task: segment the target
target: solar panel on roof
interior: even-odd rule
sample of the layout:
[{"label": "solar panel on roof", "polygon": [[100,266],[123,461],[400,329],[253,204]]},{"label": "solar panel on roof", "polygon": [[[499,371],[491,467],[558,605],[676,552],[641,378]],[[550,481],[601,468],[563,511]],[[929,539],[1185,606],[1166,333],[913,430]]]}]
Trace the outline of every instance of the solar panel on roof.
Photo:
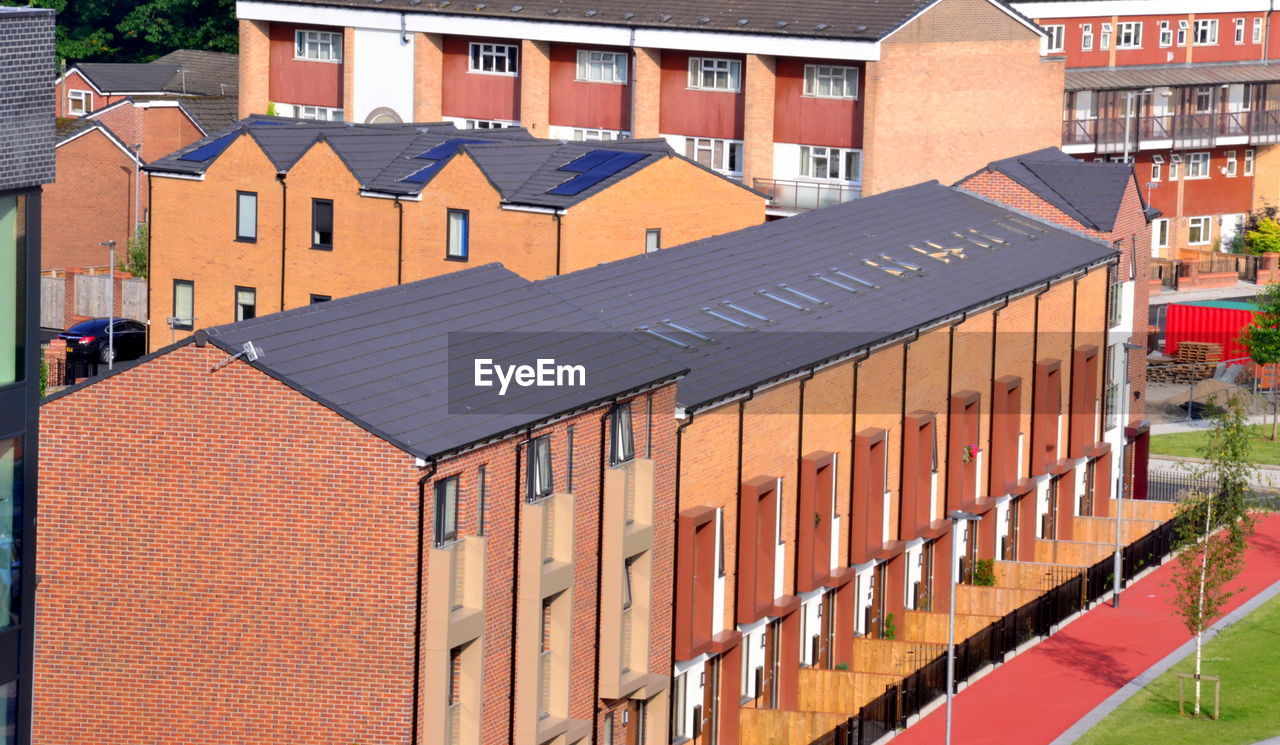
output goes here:
[{"label": "solar panel on roof", "polygon": [[282,126],[285,122],[271,121],[260,120],[256,120],[249,123],[252,126]]},{"label": "solar panel on roof", "polygon": [[443,166],[445,161],[441,160],[418,170],[400,180],[403,182],[407,182],[423,184],[427,183]]},{"label": "solar panel on roof", "polygon": [[602,149],[595,149],[558,168],[558,170],[574,172],[584,172],[610,159],[621,151]]},{"label": "solar panel on roof", "polygon": [[491,144],[496,141],[467,138],[454,138],[432,148],[415,157],[419,159],[440,160],[448,157],[454,154],[462,145],[473,144]]},{"label": "solar panel on roof", "polygon": [[575,177],[549,190],[547,194],[566,196],[574,196],[647,157],[646,153],[614,151],[595,151],[613,153],[612,157],[602,161]]},{"label": "solar panel on roof", "polygon": [[224,152],[241,132],[237,130],[216,139],[192,151],[176,158],[181,161],[204,162],[208,161]]}]

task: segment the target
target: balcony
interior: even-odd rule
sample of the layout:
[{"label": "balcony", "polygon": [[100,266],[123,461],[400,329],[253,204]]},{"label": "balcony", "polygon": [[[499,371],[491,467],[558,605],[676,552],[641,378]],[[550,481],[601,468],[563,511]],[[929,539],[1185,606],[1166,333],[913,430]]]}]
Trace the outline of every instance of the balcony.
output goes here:
[{"label": "balcony", "polygon": [[792,214],[834,205],[861,197],[861,185],[843,182],[794,181],[756,178],[752,184],[755,190],[769,196],[769,209]]},{"label": "balcony", "polygon": [[[1239,144],[1260,145],[1280,142],[1280,111],[1263,110],[1220,113],[1133,116],[1128,125],[1130,151],[1153,149],[1177,149]],[[1063,122],[1062,145],[1069,152],[1119,153],[1125,150],[1126,117],[1095,119],[1072,119]]]}]

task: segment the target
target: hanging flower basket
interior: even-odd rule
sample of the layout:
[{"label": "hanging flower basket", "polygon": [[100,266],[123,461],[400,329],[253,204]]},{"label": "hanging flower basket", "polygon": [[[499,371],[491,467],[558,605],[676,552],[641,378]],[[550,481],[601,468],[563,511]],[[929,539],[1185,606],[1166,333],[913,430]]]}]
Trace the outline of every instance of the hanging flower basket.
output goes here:
[{"label": "hanging flower basket", "polygon": [[965,463],[971,463],[982,450],[975,444],[967,444],[962,447],[962,461]]}]

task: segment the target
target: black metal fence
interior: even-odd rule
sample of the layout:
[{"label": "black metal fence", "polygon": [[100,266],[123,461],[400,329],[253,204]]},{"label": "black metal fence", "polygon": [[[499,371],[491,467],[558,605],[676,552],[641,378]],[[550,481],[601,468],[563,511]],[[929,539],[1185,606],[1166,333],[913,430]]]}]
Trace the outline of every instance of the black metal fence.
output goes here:
[{"label": "black metal fence", "polygon": [[[1113,588],[1114,555],[1092,566],[1085,572],[1075,574],[1060,585],[1004,616],[957,645],[955,649],[955,683],[963,682],[988,666],[1001,664],[1009,654],[1031,640],[1048,636],[1055,627],[1077,612],[1085,610]],[[888,686],[884,694],[865,705],[834,733],[836,745],[870,745],[889,733],[905,727],[908,719],[946,693],[946,656],[945,652],[895,684]],[[1122,584],[1126,584],[1145,568],[1158,564],[1171,552],[1175,537],[1174,521],[1170,520],[1125,548],[1122,555]]]}]

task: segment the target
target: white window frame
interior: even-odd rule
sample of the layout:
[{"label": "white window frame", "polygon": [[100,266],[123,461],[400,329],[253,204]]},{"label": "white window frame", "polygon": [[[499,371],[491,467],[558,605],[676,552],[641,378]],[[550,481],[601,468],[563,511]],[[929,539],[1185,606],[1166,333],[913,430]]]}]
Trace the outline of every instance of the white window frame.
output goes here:
[{"label": "white window frame", "polygon": [[[727,92],[741,92],[741,61],[733,59],[710,57],[690,57],[688,68],[688,89],[697,90]],[[706,84],[707,75],[711,75],[711,85]],[[724,76],[724,85],[720,85],[720,75]]]},{"label": "white window frame", "polygon": [[296,118],[319,121],[343,121],[344,112],[343,109],[319,106],[301,105],[294,105],[294,115]]},{"label": "white window frame", "polygon": [[[711,138],[685,137],[685,155],[690,159],[723,174],[734,176],[742,174],[743,141]],[[698,156],[703,153],[707,154],[708,163],[700,160]]]},{"label": "white window frame", "polygon": [[1081,51],[1092,51],[1094,42],[1093,27],[1092,23],[1080,24],[1081,38]]},{"label": "white window frame", "polygon": [[1183,162],[1183,159],[1181,155],[1176,153],[1171,155],[1170,159],[1169,174],[1169,181],[1177,181],[1181,176],[1181,166]]},{"label": "white window frame", "polygon": [[[1213,221],[1211,216],[1196,216],[1188,218],[1188,245],[1208,245],[1212,243],[1212,225]],[[1197,226],[1200,226],[1201,233],[1200,240],[1192,240],[1193,231],[1195,231]]]},{"label": "white window frame", "polygon": [[1046,51],[1050,53],[1064,51],[1065,43],[1065,25],[1061,24],[1051,24],[1042,26],[1047,35],[1046,44]]},{"label": "white window frame", "polygon": [[[1218,44],[1218,19],[1215,18],[1211,19],[1195,19],[1194,33],[1192,38],[1194,46],[1212,46]],[[1204,32],[1202,41],[1202,31]]]},{"label": "white window frame", "polygon": [[1245,27],[1246,19],[1242,18],[1237,18],[1233,20],[1235,27],[1234,40],[1235,45],[1241,45],[1245,43]]},{"label": "white window frame", "polygon": [[1237,176],[1238,171],[1237,154],[1235,150],[1225,150],[1224,154],[1226,161],[1226,171],[1225,176],[1233,178]]},{"label": "white window frame", "polygon": [[1250,148],[1244,151],[1244,160],[1243,175],[1250,178],[1254,173],[1255,149]]},{"label": "white window frame", "polygon": [[69,116],[78,116],[87,114],[93,112],[93,92],[84,90],[68,90],[67,95],[67,109],[66,114]]},{"label": "white window frame", "polygon": [[630,138],[630,132],[605,129],[572,128],[571,133],[572,140],[582,142],[605,142]]},{"label": "white window frame", "polygon": [[[1214,103],[1213,88],[1210,86],[1197,86],[1193,92],[1193,111],[1197,114],[1213,113]],[[1207,96],[1207,106],[1202,109],[1200,103],[1202,95]]]},{"label": "white window frame", "polygon": [[1186,46],[1188,31],[1190,27],[1188,20],[1179,20],[1177,36],[1177,46],[1181,47]]},{"label": "white window frame", "polygon": [[[861,183],[862,151],[858,149],[839,148],[820,146],[800,146],[800,161],[797,172],[803,178],[824,181],[837,181],[843,183]],[[814,169],[819,162],[825,163],[825,176]],[[834,159],[837,176],[830,176],[831,164]],[[856,173],[849,173],[850,170],[856,170]]]},{"label": "white window frame", "polygon": [[1263,17],[1260,16],[1253,19],[1252,42],[1254,44],[1261,44],[1263,37],[1263,31],[1264,21]]},{"label": "white window frame", "polygon": [[[804,75],[803,95],[807,97],[857,100],[859,93],[858,69],[854,67],[827,65],[805,64]],[[828,82],[830,92],[826,94],[819,92],[820,84],[824,79]],[[841,92],[835,93],[838,85]]]},{"label": "white window frame", "polygon": [[1112,23],[1102,23],[1100,29],[1099,50],[1109,50],[1111,46],[1112,34]]},{"label": "white window frame", "polygon": [[1205,151],[1188,153],[1187,157],[1186,172],[1183,180],[1194,180],[1207,179],[1211,177],[1211,157],[1209,152]]},{"label": "white window frame", "polygon": [[[468,46],[468,73],[514,77],[519,75],[519,51],[516,45],[510,44],[487,42],[470,42]],[[491,63],[494,69],[485,69],[485,62]]]},{"label": "white window frame", "polygon": [[1152,156],[1152,167],[1150,180],[1153,182],[1158,182],[1162,180],[1162,175],[1164,160],[1163,156],[1157,154]]},{"label": "white window frame", "polygon": [[313,29],[296,29],[295,33],[294,56],[295,60],[340,64],[343,60],[343,33]]},{"label": "white window frame", "polygon": [[580,82],[616,84],[626,84],[628,80],[628,64],[626,52],[579,49],[577,55],[576,80]]},{"label": "white window frame", "polygon": [[1167,218],[1159,218],[1152,221],[1152,248],[1168,248],[1169,242],[1169,230],[1170,220]]},{"label": "white window frame", "polygon": [[1117,23],[1116,49],[1140,49],[1142,46],[1142,33],[1144,24],[1140,21],[1132,21]]},{"label": "white window frame", "polygon": [[1159,21],[1159,46],[1165,48],[1173,46],[1173,32],[1169,21]]}]

